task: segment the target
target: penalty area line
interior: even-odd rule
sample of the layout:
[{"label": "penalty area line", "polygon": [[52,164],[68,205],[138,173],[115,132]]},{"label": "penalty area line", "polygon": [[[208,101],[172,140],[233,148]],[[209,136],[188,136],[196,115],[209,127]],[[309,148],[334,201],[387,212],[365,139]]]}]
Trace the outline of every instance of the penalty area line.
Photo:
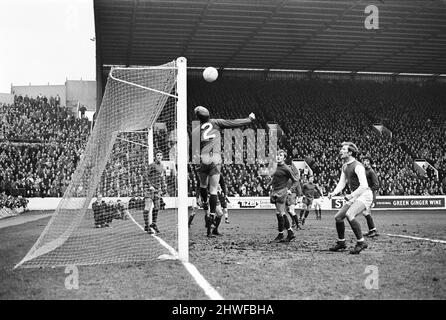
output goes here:
[{"label": "penalty area line", "polygon": [[[201,287],[207,296],[212,300],[224,300],[224,299],[201,274],[198,270],[192,263],[183,261],[180,260],[185,268],[191,275],[200,288]],[[159,243],[169,251],[171,255],[178,259],[178,254],[174,248],[173,248],[162,239],[154,234],[150,235],[155,238]],[[130,213],[127,214],[135,224],[144,232],[144,228],[136,221]]]},{"label": "penalty area line", "polygon": [[[419,237],[406,235],[391,234],[385,233],[381,233],[384,235],[386,235],[392,237],[396,237],[409,239],[423,241],[427,241],[431,242],[438,243],[446,244],[446,240],[435,239]],[[323,228],[331,230],[336,230],[335,228],[323,227]],[[353,231],[349,230],[346,231],[353,233]]]},{"label": "penalty area line", "polygon": [[403,235],[389,234],[385,233],[385,235],[392,237],[396,237],[412,239],[414,240],[427,241],[438,243],[446,244],[446,241],[444,240],[434,239],[426,238],[411,236]]}]

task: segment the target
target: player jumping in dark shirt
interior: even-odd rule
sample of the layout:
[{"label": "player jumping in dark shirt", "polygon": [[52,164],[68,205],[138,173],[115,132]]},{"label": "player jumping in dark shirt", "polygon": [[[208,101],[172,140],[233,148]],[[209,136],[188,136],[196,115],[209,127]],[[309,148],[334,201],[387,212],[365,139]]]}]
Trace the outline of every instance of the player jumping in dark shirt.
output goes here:
[{"label": "player jumping in dark shirt", "polygon": [[[212,225],[219,224],[220,217],[216,215],[216,210],[218,199],[217,190],[220,178],[220,167],[222,162],[220,148],[220,134],[222,129],[229,128],[235,128],[250,124],[255,120],[255,116],[252,112],[248,118],[231,120],[219,119],[211,119],[207,108],[199,106],[194,109],[195,114],[200,121],[200,126],[193,130],[199,130],[200,142],[200,166],[198,172],[199,173],[201,202],[206,213],[205,220],[206,218],[207,237],[214,237],[211,230]],[[210,196],[208,206],[208,187]],[[193,158],[197,156],[193,153]],[[195,136],[194,131],[192,136]]]}]

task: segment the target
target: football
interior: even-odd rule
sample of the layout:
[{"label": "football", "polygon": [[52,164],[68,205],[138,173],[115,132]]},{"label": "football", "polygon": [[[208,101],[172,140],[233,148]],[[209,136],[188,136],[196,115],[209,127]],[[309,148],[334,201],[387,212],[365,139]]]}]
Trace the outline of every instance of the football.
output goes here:
[{"label": "football", "polygon": [[218,70],[213,67],[207,67],[203,72],[203,78],[208,82],[212,82],[216,80],[218,76]]}]

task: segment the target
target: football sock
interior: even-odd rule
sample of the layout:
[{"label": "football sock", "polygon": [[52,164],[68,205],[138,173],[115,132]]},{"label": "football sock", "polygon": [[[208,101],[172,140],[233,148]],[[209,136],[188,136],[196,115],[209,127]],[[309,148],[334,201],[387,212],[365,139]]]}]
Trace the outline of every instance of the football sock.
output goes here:
[{"label": "football sock", "polygon": [[300,217],[299,217],[301,220],[304,213],[304,210],[301,210],[300,213]]},{"label": "football sock", "polygon": [[290,223],[287,216],[284,214],[282,215],[284,222],[284,228],[287,230],[291,229],[290,228]]},{"label": "football sock", "polygon": [[193,214],[189,216],[188,225],[190,226],[194,218],[195,214]]},{"label": "football sock", "polygon": [[211,194],[210,197],[210,202],[209,200],[210,208],[210,212],[212,213],[216,213],[216,209],[217,203],[218,198],[216,194]]},{"label": "football sock", "polygon": [[216,218],[215,214],[211,212],[209,216],[210,222],[212,224],[216,223],[215,222],[215,218]]},{"label": "football sock", "polygon": [[201,188],[200,186],[200,194],[203,206],[203,209],[205,210],[209,209],[207,207],[208,193],[208,192],[207,188]]},{"label": "football sock", "polygon": [[370,214],[365,216],[367,223],[367,227],[368,225],[369,230],[374,230],[375,228],[374,222],[371,215]]},{"label": "football sock", "polygon": [[351,227],[355,235],[358,240],[359,241],[363,240],[361,229],[359,222],[354,219],[352,221],[348,220]]},{"label": "football sock", "polygon": [[152,223],[155,224],[157,223],[158,211],[159,213],[158,209],[156,209],[154,208],[152,212]]},{"label": "football sock", "polygon": [[283,232],[284,228],[284,220],[282,215],[280,214],[276,214],[278,222],[278,230],[279,232]]},{"label": "football sock", "polygon": [[309,214],[309,210],[306,210],[305,213],[304,218],[306,219],[307,218]]},{"label": "football sock", "polygon": [[143,216],[144,220],[146,226],[148,226],[149,221],[148,216],[149,212],[148,210],[144,210],[143,212]]},{"label": "football sock", "polygon": [[220,216],[216,216],[214,221],[215,227],[216,230],[220,224],[222,217]]},{"label": "football sock", "polygon": [[343,220],[339,221],[336,221],[336,228],[338,236],[338,239],[344,239],[345,233],[345,225]]},{"label": "football sock", "polygon": [[297,216],[298,215],[293,215],[292,218],[294,222],[296,225],[297,226],[299,226],[299,222]]}]

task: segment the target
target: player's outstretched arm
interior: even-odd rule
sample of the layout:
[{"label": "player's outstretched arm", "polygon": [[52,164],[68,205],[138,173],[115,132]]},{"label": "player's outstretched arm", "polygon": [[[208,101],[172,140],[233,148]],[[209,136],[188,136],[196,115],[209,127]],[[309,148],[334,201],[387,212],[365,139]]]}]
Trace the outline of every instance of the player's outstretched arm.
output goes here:
[{"label": "player's outstretched arm", "polygon": [[226,120],[228,119],[216,119],[214,120],[217,125],[221,128],[235,128],[250,124],[255,120],[255,115],[256,114],[252,113],[246,118],[240,119]]}]

